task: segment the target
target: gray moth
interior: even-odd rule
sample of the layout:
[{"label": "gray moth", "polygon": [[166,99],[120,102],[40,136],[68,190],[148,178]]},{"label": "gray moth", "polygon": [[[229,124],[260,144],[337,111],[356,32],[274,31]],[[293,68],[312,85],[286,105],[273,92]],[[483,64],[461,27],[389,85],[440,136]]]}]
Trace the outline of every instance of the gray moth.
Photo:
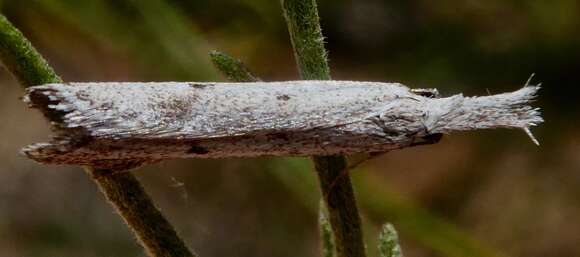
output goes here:
[{"label": "gray moth", "polygon": [[439,99],[433,90],[412,90],[398,83],[343,81],[286,81],[279,82],[222,83],[212,82],[152,82],[148,83],[124,82],[46,84],[29,88],[24,99],[32,107],[41,110],[52,122],[55,134],[51,142],[34,144],[23,149],[25,155],[41,163],[84,165],[100,168],[123,169],[174,158],[214,158],[268,156],[303,156],[383,152],[406,147],[437,142],[441,135],[457,131],[499,128],[517,128],[525,130],[530,136],[529,128],[543,122],[539,110],[530,105],[538,90],[538,86],[528,85],[514,92],[478,97],[466,97],[460,94]]}]

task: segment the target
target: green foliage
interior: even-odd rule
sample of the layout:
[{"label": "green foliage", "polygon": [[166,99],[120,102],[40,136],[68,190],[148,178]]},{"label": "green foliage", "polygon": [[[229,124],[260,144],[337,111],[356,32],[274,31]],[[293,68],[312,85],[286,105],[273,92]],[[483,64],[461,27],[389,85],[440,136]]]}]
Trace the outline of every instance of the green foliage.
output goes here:
[{"label": "green foliage", "polygon": [[389,223],[383,225],[381,233],[379,235],[379,240],[378,238],[379,243],[378,248],[379,249],[380,257],[403,257],[402,251],[398,241],[398,235],[393,225]]}]

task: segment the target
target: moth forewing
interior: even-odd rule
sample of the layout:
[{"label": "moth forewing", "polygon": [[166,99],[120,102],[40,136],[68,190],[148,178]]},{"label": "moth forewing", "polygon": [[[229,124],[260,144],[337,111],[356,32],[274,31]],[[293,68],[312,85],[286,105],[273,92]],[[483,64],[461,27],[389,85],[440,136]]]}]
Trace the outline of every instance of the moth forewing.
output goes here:
[{"label": "moth forewing", "polygon": [[276,156],[291,155],[295,156],[381,152],[427,142],[434,143],[432,135],[460,130],[502,127],[526,128],[542,122],[538,110],[528,106],[538,87],[530,86],[511,93],[478,98],[464,97],[460,95],[447,98],[433,98],[412,92],[408,87],[395,83],[340,81],[288,81],[281,82],[226,83],[174,82],[146,83],[84,83],[50,84],[29,88],[26,99],[32,106],[41,110],[55,121],[59,137],[51,143],[34,145],[23,150],[30,158],[46,163],[109,166],[121,163],[154,162],[164,159],[192,157],[215,158],[271,155]]},{"label": "moth forewing", "polygon": [[84,127],[93,137],[125,137],[158,138],[179,136],[192,139],[200,139],[264,133],[280,131],[297,131],[336,126],[356,122],[378,114],[386,105],[400,97],[416,97],[408,88],[396,83],[357,82],[347,81],[288,81],[290,82],[224,83],[182,83],[176,82],[154,83],[82,83],[52,84],[36,87],[28,91],[29,95],[40,94],[52,99],[58,99],[58,104],[47,107],[51,109],[63,112],[63,123],[68,127]]}]

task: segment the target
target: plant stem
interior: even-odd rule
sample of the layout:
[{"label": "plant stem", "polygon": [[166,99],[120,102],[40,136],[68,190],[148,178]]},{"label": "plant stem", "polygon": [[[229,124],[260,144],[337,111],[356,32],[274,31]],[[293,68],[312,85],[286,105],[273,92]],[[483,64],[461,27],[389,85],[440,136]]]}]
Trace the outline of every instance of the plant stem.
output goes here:
[{"label": "plant stem", "polygon": [[213,50],[209,53],[211,60],[214,65],[229,81],[234,82],[256,82],[261,80],[253,75],[243,64],[240,60],[232,58],[228,55],[218,51]]},{"label": "plant stem", "polygon": [[180,238],[174,228],[155,205],[135,176],[128,172],[117,172],[111,174],[109,170],[102,170],[86,168],[96,182],[107,199],[122,216],[127,225],[129,226],[150,255],[157,257],[193,257],[194,255]]},{"label": "plant stem", "polygon": [[350,178],[346,172],[346,161],[344,156],[335,156],[313,157],[315,168],[317,172],[326,207],[329,214],[329,218],[333,232],[336,251],[338,257],[362,257],[366,256],[364,244],[362,236],[361,222],[356,203]]},{"label": "plant stem", "polygon": [[[361,227],[361,222],[354,195],[350,178],[346,170],[346,158],[342,156],[313,156],[314,161],[326,207],[328,211],[338,257],[362,257],[366,256]],[[315,0],[281,0],[283,10],[290,36],[301,78],[307,80],[330,80],[330,72],[327,60],[327,54],[323,44],[323,39]]]},{"label": "plant stem", "polygon": [[336,257],[335,244],[333,240],[333,235],[332,231],[331,226],[328,219],[328,215],[324,206],[324,202],[322,200],[319,205],[319,232],[321,239],[321,245],[322,257]]},{"label": "plant stem", "polygon": [[0,58],[5,67],[15,76],[22,86],[26,87],[50,83],[59,83],[63,81],[54,71],[42,57],[33,47],[29,41],[25,38],[23,34],[10,23],[5,16],[0,15]]},{"label": "plant stem", "polygon": [[[136,178],[129,172],[115,173],[109,170],[96,170],[89,167],[84,167],[85,171],[90,174],[110,203],[133,231],[150,256],[161,257],[194,256],[177,234],[172,226],[155,206],[152,201]],[[4,16],[0,14],[0,58],[5,67],[15,76],[23,87],[27,87],[49,83],[59,83],[63,81],[54,71],[19,30],[14,27]]]},{"label": "plant stem", "polygon": [[[210,57],[216,68],[232,82],[254,82],[259,81],[245,66],[242,62],[229,56],[229,55],[216,51],[210,51]],[[336,249],[331,228],[323,201],[321,201],[319,205],[319,232],[321,240],[321,249],[322,257],[336,257]]]},{"label": "plant stem", "polygon": [[327,53],[323,44],[324,39],[322,35],[317,8],[315,0],[281,0],[285,18],[286,20],[295,57],[301,78],[305,80],[331,80],[330,72],[327,60]]}]

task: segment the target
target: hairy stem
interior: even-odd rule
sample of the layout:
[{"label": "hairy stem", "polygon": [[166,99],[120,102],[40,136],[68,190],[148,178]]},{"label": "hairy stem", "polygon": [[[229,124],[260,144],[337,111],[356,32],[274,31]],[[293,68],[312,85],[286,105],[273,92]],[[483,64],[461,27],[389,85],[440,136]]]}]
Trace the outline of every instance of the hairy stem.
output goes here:
[{"label": "hairy stem", "polygon": [[180,238],[174,228],[155,205],[135,176],[128,172],[122,172],[112,173],[108,170],[103,170],[88,168],[86,170],[91,174],[94,180],[99,186],[101,190],[108,200],[122,216],[127,225],[128,225],[151,256],[160,257],[189,257],[195,256]]},{"label": "hairy stem", "polygon": [[346,172],[346,161],[344,157],[336,155],[337,156],[326,156],[322,157],[318,156],[313,158],[316,170],[318,175],[322,193],[329,216],[330,223],[333,231],[336,252],[338,257],[362,257],[366,256],[364,244],[362,236],[361,220],[357,209],[352,186],[350,178]]},{"label": "hairy stem", "polygon": [[214,65],[229,81],[234,82],[256,82],[261,80],[255,76],[245,67],[241,61],[233,58],[228,55],[218,51],[213,50],[209,53],[211,60]]},{"label": "hairy stem", "polygon": [[[229,56],[229,55],[216,51],[212,51],[210,54],[211,59],[217,69],[232,82],[254,82],[259,81],[245,66],[242,62]],[[327,214],[324,206],[324,202],[321,200],[319,207],[319,230],[321,241],[321,249],[322,257],[336,257],[335,242],[334,244],[333,235]]]},{"label": "hairy stem", "polygon": [[[361,227],[361,222],[350,178],[346,171],[347,163],[345,156],[313,156],[314,161],[326,207],[328,210],[330,223],[333,231],[337,257],[362,257],[366,256]],[[330,72],[327,60],[327,54],[323,44],[324,39],[322,35],[317,8],[315,0],[281,0],[284,16],[286,20],[294,52],[301,78],[307,80],[330,80]]]},{"label": "hairy stem", "polygon": [[[96,170],[85,166],[85,171],[90,174],[110,203],[133,231],[143,246],[151,256],[175,257],[180,256],[194,256],[177,234],[171,225],[154,205],[152,201],[136,178],[130,172],[114,173],[109,170]],[[4,16],[0,14],[0,58],[5,67],[15,76],[23,87],[27,87],[49,83],[59,83],[63,81],[54,71],[19,30],[14,27]]]},{"label": "hairy stem", "polygon": [[50,83],[59,83],[63,81],[54,71],[42,57],[33,47],[29,41],[25,38],[23,34],[10,23],[5,16],[0,15],[0,58],[5,67],[15,76],[22,86],[26,87]]},{"label": "hairy stem", "polygon": [[317,8],[315,0],[281,0],[285,18],[286,20],[295,57],[301,78],[305,80],[330,80],[330,71],[327,60],[327,53],[323,45],[324,39],[322,35]]},{"label": "hairy stem", "polygon": [[256,82],[260,81],[244,64],[241,60],[236,59],[229,55],[222,52],[215,50],[211,50],[209,54],[211,61],[217,70],[218,70],[231,82]]}]

